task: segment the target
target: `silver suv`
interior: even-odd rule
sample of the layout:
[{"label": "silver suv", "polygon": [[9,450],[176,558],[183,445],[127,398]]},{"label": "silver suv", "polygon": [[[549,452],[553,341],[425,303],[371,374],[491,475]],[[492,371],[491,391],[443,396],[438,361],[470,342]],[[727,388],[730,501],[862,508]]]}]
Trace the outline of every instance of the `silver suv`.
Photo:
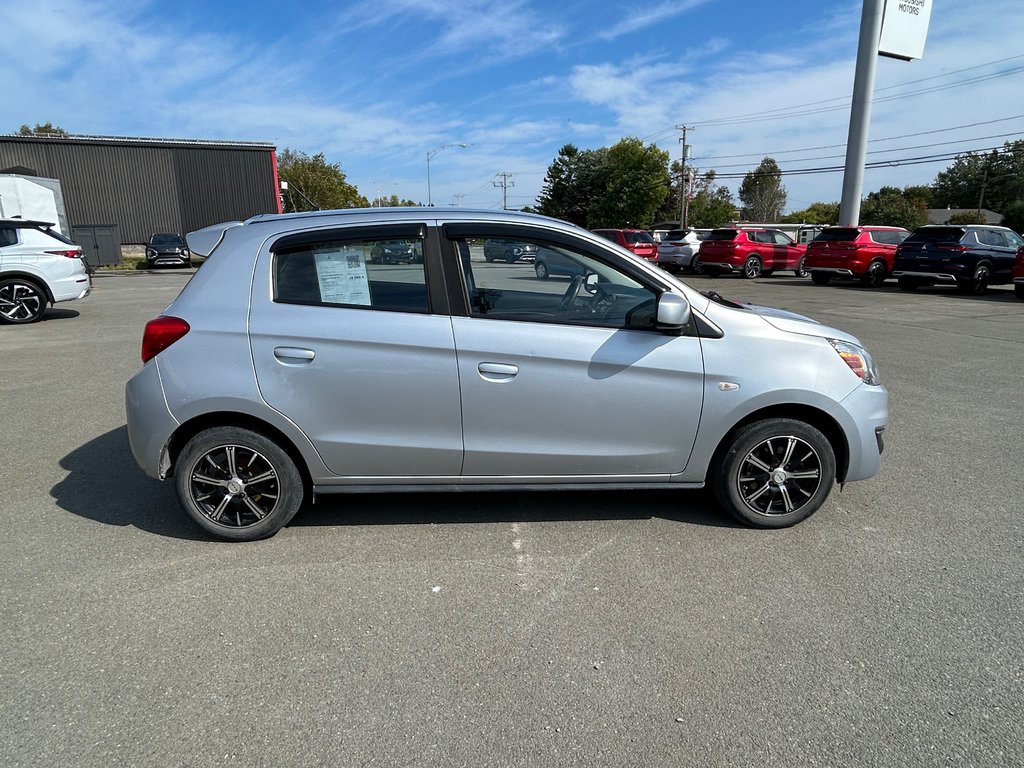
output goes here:
[{"label": "silver suv", "polygon": [[[273,535],[314,494],[378,491],[711,487],[723,508],[754,527],[783,527],[807,518],[823,504],[835,483],[866,479],[878,472],[888,400],[869,355],[854,337],[792,313],[730,302],[711,292],[703,294],[574,225],[530,214],[452,209],[393,208],[259,216],[190,233],[190,250],[210,258],[161,316],[147,323],[142,344],[143,367],[126,385],[127,422],[132,452],[145,473],[161,479],[173,475],[181,505],[203,529],[224,539],[249,540]],[[532,263],[488,263],[483,245],[493,238],[526,243],[579,265],[575,275],[537,280]],[[424,263],[386,264],[369,259],[376,245],[399,239],[418,244]]]},{"label": "silver suv", "polygon": [[82,248],[51,227],[53,223],[19,219],[0,219],[0,323],[25,324],[40,320],[49,304],[83,298],[91,292],[91,280],[84,262]]}]

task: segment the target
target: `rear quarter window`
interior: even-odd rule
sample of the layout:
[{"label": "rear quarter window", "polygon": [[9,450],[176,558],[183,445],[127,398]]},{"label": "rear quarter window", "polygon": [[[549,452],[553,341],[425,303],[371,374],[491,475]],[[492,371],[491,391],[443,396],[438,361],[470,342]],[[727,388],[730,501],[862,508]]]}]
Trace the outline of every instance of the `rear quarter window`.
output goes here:
[{"label": "rear quarter window", "polygon": [[0,247],[13,245],[17,243],[17,237],[15,229],[12,227],[0,227]]}]

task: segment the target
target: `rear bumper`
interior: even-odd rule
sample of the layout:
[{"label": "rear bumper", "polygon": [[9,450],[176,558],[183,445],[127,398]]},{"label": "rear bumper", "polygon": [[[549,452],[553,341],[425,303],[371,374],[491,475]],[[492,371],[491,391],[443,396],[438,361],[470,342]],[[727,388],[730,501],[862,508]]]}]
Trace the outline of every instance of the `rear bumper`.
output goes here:
[{"label": "rear bumper", "polygon": [[834,275],[844,277],[853,277],[854,275],[852,270],[844,268],[836,268],[812,266],[805,266],[806,270],[813,273],[820,273]]},{"label": "rear bumper", "polygon": [[167,466],[165,456],[167,445],[178,424],[167,408],[157,363],[151,360],[127,382],[125,392],[126,419],[129,442],[133,457],[146,474],[162,480]]},{"label": "rear bumper", "polygon": [[954,274],[934,272],[922,272],[902,270],[895,270],[892,275],[897,278],[903,277],[916,278],[938,282],[949,283],[955,283],[957,278]]},{"label": "rear bumper", "polygon": [[84,298],[90,294],[92,286],[90,277],[86,272],[80,273],[54,281],[50,285],[53,295],[53,303],[75,300]]}]

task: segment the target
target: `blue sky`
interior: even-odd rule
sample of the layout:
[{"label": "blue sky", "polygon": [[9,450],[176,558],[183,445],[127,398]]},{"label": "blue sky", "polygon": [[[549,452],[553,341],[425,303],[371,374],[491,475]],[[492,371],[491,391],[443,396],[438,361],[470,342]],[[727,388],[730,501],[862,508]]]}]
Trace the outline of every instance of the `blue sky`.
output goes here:
[{"label": "blue sky", "polygon": [[[696,167],[740,176],[771,154],[785,171],[843,165],[861,2],[730,0],[541,1],[519,0],[390,0],[288,3],[183,0],[171,3],[76,0],[6,1],[0,10],[5,52],[0,63],[0,132],[15,132],[22,123],[51,122],[78,134],[273,142],[278,147],[325,154],[368,199],[380,194],[427,201],[427,153],[446,144],[468,143],[436,153],[430,165],[433,203],[498,208],[503,204],[496,174],[510,173],[509,208],[532,204],[548,166],[564,143],[595,149],[633,135],[679,156],[679,124],[695,127],[688,137]],[[865,171],[865,193],[885,185],[928,184],[951,160],[906,164],[906,159],[994,147],[1024,136],[1024,3],[1020,0],[937,0],[923,59],[907,63],[883,58],[878,63],[869,159],[893,164]],[[841,198],[841,172],[786,176],[789,210]],[[735,193],[741,178],[722,179]]]}]

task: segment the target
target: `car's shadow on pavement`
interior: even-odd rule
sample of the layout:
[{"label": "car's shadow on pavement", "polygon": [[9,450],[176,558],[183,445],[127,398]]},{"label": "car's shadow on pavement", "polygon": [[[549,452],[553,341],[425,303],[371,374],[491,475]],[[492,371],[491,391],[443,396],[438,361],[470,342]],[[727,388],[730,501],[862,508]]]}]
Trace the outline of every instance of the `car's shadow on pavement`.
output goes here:
[{"label": "car's shadow on pavement", "polygon": [[[516,491],[354,494],[320,495],[313,504],[307,502],[288,526],[301,528],[351,526],[609,520],[624,520],[657,518],[710,527],[741,527],[716,507],[708,492],[665,489],[635,491]],[[203,541],[212,539],[189,519],[180,506],[170,481],[160,482],[145,475],[137,466],[130,452],[126,427],[120,427],[96,438],[66,455],[59,463],[69,474],[50,490],[59,507],[75,515],[113,526],[132,526],[164,537]]]},{"label": "car's shadow on pavement", "polygon": [[114,526],[131,526],[167,537],[195,540],[209,540],[203,531],[189,520],[178,504],[172,485],[167,482],[162,483],[145,475],[137,466],[130,450],[126,427],[121,427],[97,437],[61,458],[60,465],[69,474],[50,490],[60,508],[84,518]]}]

